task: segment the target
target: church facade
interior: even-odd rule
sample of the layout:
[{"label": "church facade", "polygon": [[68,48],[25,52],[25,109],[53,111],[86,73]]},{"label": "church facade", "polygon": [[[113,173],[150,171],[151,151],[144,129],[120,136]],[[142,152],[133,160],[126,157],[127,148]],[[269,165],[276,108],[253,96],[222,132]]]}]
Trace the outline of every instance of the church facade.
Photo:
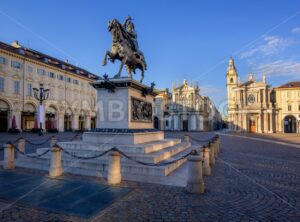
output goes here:
[{"label": "church facade", "polygon": [[217,129],[219,127],[221,120],[220,114],[209,97],[199,95],[200,90],[198,84],[188,83],[185,79],[182,84],[176,86],[173,82],[172,93],[170,93],[166,90],[160,91],[155,100],[155,111],[156,113],[154,121],[155,128],[163,130],[180,131],[208,131]]},{"label": "church facade", "polygon": [[257,81],[252,73],[249,74],[248,81],[241,83],[234,63],[234,59],[230,58],[226,74],[228,106],[228,115],[227,117],[229,130],[257,133],[272,133],[278,131],[280,122],[278,120],[279,108],[276,107],[275,98],[275,93],[271,86],[267,84],[265,76],[264,75],[261,81]]}]

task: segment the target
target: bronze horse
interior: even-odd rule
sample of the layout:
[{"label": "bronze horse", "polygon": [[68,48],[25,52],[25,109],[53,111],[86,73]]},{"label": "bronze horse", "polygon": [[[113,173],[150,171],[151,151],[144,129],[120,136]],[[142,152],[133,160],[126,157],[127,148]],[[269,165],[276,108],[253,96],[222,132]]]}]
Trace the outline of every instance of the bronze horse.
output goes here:
[{"label": "bronze horse", "polygon": [[141,78],[140,82],[142,82],[144,77],[144,73],[147,67],[143,53],[139,50],[134,48],[133,45],[132,40],[127,32],[121,24],[115,19],[109,21],[108,28],[109,32],[111,32],[112,36],[112,44],[111,51],[106,51],[103,62],[104,67],[107,63],[107,56],[113,64],[115,60],[120,60],[121,64],[118,72],[114,78],[120,78],[124,63],[127,70],[129,77],[132,78],[132,71],[135,75],[135,69],[141,69]]}]

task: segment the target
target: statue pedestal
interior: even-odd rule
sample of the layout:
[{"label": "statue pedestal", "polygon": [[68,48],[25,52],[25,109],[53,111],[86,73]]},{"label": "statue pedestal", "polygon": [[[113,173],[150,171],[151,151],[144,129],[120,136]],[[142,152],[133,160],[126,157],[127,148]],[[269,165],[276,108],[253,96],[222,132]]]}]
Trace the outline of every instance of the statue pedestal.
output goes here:
[{"label": "statue pedestal", "polygon": [[114,139],[108,143],[121,144],[136,144],[154,141],[163,140],[164,138],[164,132],[153,129],[153,118],[154,98],[156,94],[151,88],[137,81],[130,78],[122,78],[118,79],[105,79],[92,83],[93,87],[96,88],[98,101],[97,102],[98,111],[97,120],[97,128],[90,132],[84,133],[83,138],[84,141],[89,141],[95,143],[100,143],[107,142],[114,137]]}]

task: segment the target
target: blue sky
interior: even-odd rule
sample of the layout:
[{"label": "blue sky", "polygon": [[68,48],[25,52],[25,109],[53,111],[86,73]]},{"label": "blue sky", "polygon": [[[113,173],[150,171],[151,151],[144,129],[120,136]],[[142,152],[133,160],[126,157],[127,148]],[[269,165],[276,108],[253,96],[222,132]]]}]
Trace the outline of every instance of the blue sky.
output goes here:
[{"label": "blue sky", "polygon": [[[276,86],[291,80],[300,80],[300,1],[291,0],[287,1],[252,0],[246,1],[200,1],[179,0],[175,1],[157,0],[146,1],[138,0],[117,1],[75,0],[53,0],[49,1],[29,0],[25,1],[7,0],[1,0],[0,9],[0,41],[9,43],[16,39],[23,45],[73,63],[99,75],[106,73],[112,75],[116,73],[119,66],[110,64],[106,67],[100,66],[105,51],[111,48],[111,36],[107,29],[107,24],[110,19],[116,18],[122,22],[128,14],[133,17],[138,37],[140,49],[144,52],[148,66],[145,79],[146,83],[155,82],[158,88],[172,87],[172,80],[181,82],[185,79],[199,82],[202,94],[210,96],[218,107],[222,110],[226,100],[225,73],[229,57],[233,56],[242,81],[246,79],[251,69],[259,80],[264,72],[270,85]],[[140,79],[139,72],[136,77]],[[123,75],[127,74],[124,69]]]}]

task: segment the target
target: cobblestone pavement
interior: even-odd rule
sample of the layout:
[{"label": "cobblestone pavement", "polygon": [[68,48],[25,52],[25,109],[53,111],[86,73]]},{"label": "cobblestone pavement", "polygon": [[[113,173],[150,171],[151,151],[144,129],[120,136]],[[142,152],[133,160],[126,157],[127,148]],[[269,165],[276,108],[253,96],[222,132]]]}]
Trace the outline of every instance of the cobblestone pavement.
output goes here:
[{"label": "cobblestone pavement", "polygon": [[293,133],[281,133],[263,134],[252,134],[245,132],[247,133],[231,133],[234,134],[258,138],[266,139],[280,142],[284,142],[292,144],[300,145],[300,138],[299,134]]},{"label": "cobblestone pavement", "polygon": [[[98,221],[281,221],[300,221],[300,150],[296,148],[286,147],[282,145],[234,137],[222,136],[222,150],[221,155],[212,169],[212,176],[205,178],[206,192],[202,195],[198,195],[186,193],[184,188],[141,183],[123,182],[123,184],[134,187],[134,191],[119,201],[110,206],[91,220]],[[22,208],[16,204],[0,213],[0,221],[73,221],[79,219]],[[98,178],[85,178],[101,182],[105,182]],[[72,179],[81,179],[86,177],[71,176]],[[208,134],[194,134],[200,138]]]}]

